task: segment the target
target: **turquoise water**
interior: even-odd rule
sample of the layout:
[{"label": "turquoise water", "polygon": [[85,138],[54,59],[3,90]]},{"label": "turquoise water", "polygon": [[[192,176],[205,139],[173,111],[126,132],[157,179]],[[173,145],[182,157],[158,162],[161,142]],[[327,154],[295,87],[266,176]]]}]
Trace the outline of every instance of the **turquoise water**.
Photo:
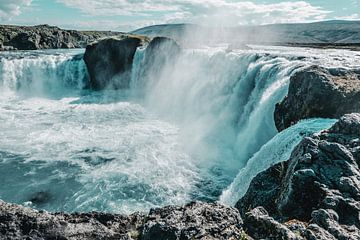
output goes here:
[{"label": "turquoise water", "polygon": [[0,61],[0,199],[51,211],[102,211],[128,213],[135,211],[146,211],[152,207],[184,203],[194,199],[209,201],[221,201],[230,204],[246,190],[248,182],[241,183],[244,175],[249,181],[255,174],[281,158],[286,158],[297,141],[305,134],[316,132],[328,127],[333,121],[327,120],[317,120],[305,122],[278,135],[274,126],[273,115],[275,104],[285,96],[291,74],[307,64],[291,54],[281,55],[260,50],[228,53],[221,49],[186,50],[177,60],[174,66],[164,63],[156,78],[141,75],[144,51],[138,50],[135,57],[130,90],[106,90],[98,92],[83,90],[88,78],[84,63],[81,58],[83,50],[69,51],[46,51],[1,53]]}]

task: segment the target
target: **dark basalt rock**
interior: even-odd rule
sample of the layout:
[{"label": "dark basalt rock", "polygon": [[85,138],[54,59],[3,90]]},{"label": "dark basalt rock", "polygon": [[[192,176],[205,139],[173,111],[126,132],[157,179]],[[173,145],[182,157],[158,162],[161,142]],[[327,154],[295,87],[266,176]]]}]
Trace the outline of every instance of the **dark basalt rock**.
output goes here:
[{"label": "dark basalt rock", "polygon": [[90,88],[97,90],[101,90],[106,88],[115,89],[121,89],[128,88],[131,78],[131,72],[134,55],[138,46],[142,45],[142,41],[140,38],[132,37],[131,38],[121,39],[111,38],[105,39],[87,46],[84,58],[90,77]]},{"label": "dark basalt rock", "polygon": [[248,189],[256,189],[256,191],[248,191],[242,199],[236,203],[235,207],[240,210],[241,216],[245,216],[247,212],[252,211],[253,207],[260,206],[264,207],[271,215],[276,214],[277,212],[275,200],[280,190],[281,180],[284,174],[285,174],[284,170],[287,164],[286,162],[282,162],[277,164],[263,172],[259,173],[252,181]]},{"label": "dark basalt rock", "polygon": [[[330,129],[306,138],[295,148],[289,160],[280,168],[278,164],[255,177],[246,194],[236,205],[242,213],[252,208],[263,206],[270,209],[270,216],[277,220],[280,224],[295,219],[300,222],[304,222],[307,226],[305,230],[300,231],[300,235],[307,239],[360,239],[360,149],[360,114],[354,113],[343,117]],[[258,185],[268,177],[269,181],[262,185]],[[245,224],[249,224],[245,218]]]},{"label": "dark basalt rock", "polygon": [[300,236],[298,236],[287,227],[284,225],[278,222],[268,215],[267,211],[262,207],[258,207],[249,212],[245,214],[244,221],[244,226],[245,230],[248,234],[256,239],[280,239],[289,240],[304,239]]},{"label": "dark basalt rock", "polygon": [[321,67],[314,66],[300,70],[291,77],[288,94],[283,101],[277,104],[274,115],[275,123],[278,130],[281,131],[302,119],[318,117],[329,118],[339,118],[345,114],[356,112],[360,112],[360,71],[356,71],[343,69],[326,69]]},{"label": "dark basalt rock", "polygon": [[[141,46],[147,43],[147,38],[132,37],[124,39],[119,39],[113,38],[105,39],[87,46],[84,58],[90,77],[90,82],[89,87],[96,90],[108,89],[125,89],[129,88],[131,77],[131,71],[134,57],[137,47]],[[144,59],[142,65],[141,74],[146,81],[144,84],[148,84],[158,79],[164,64],[173,64],[181,49],[179,45],[172,39],[161,37],[156,37],[146,47]]]},{"label": "dark basalt rock", "polygon": [[0,239],[8,240],[17,239],[69,239],[73,240],[98,239],[132,239],[131,234],[136,234],[136,230],[142,223],[144,216],[139,214],[135,214],[128,216],[115,214],[95,213],[86,213],[82,214],[76,213],[72,214],[56,213],[52,214],[42,211],[38,211],[16,205],[10,204],[0,201]]},{"label": "dark basalt rock", "polygon": [[59,213],[50,213],[43,211],[38,211],[20,206],[7,203],[0,201],[0,239],[8,240],[17,239],[67,239],[71,240],[94,239],[114,239],[129,240],[133,239],[146,240],[173,240],[200,239],[206,240],[213,239],[233,239],[247,239],[241,228],[242,222],[239,212],[234,208],[227,207],[217,204],[211,204],[198,202],[194,202],[181,207],[170,206],[151,210],[148,216],[137,213],[128,216],[115,214],[93,212],[89,213],[75,213],[71,214]]},{"label": "dark basalt rock", "polygon": [[193,202],[182,207],[176,206],[170,206],[151,210],[143,227],[140,239],[147,240],[159,240],[157,239],[168,240],[217,239],[239,239],[243,235],[242,230],[242,221],[239,213],[235,208],[227,207],[213,203]]},{"label": "dark basalt rock", "polygon": [[46,25],[30,26],[22,26],[0,25],[0,41],[4,47],[0,48],[0,50],[35,50],[39,49],[78,48],[84,48],[89,44],[101,38],[113,36],[122,37],[127,37],[128,34],[118,32],[102,31],[84,31],[66,30],[53,26]]}]

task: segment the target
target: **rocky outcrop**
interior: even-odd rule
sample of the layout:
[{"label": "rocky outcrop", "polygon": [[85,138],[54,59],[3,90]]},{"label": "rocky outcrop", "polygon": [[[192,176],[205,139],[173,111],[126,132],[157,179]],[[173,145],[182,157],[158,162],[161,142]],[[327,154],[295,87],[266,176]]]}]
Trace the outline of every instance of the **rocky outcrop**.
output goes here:
[{"label": "rocky outcrop", "polygon": [[90,82],[89,87],[96,90],[109,89],[124,89],[129,88],[131,77],[131,73],[134,57],[136,50],[139,46],[143,46],[147,44],[142,64],[141,75],[148,81],[145,83],[151,83],[151,79],[158,77],[164,64],[173,64],[174,60],[181,50],[180,46],[174,41],[170,39],[161,37],[156,37],[149,43],[147,38],[135,37],[129,37],[125,39],[110,38],[99,41],[87,46],[84,58],[90,77]]},{"label": "rocky outcrop", "polygon": [[183,240],[202,239],[240,239],[244,234],[242,231],[242,221],[239,213],[236,209],[212,203],[207,203],[193,202],[182,207],[174,206],[170,206],[156,209],[152,209],[147,217],[146,223],[142,226],[141,239],[145,240],[166,239],[179,239]]},{"label": "rocky outcrop", "polygon": [[[295,239],[288,234],[288,229],[305,239],[360,239],[360,113],[343,116],[331,129],[304,139],[293,151],[290,159],[286,162],[275,165],[257,176],[252,182],[246,194],[236,205],[240,212],[246,215],[247,210],[262,206],[268,209],[271,220],[263,210],[256,210],[250,217],[250,221],[258,222],[257,229],[249,231],[246,226],[248,216],[244,218],[245,230],[254,237],[255,232],[264,232],[267,227],[260,227],[267,222],[268,229],[273,228],[289,236],[281,239]],[[279,222],[274,222],[273,219]]]},{"label": "rocky outcrop", "polygon": [[89,44],[101,38],[116,36],[119,38],[123,38],[128,36],[128,34],[118,32],[102,31],[86,31],[66,30],[53,26],[46,25],[32,26],[18,26],[0,25],[0,42],[2,42],[4,46],[2,50],[16,49],[21,50],[53,49],[64,48],[84,48]]},{"label": "rocky outcrop", "polygon": [[302,239],[302,237],[297,235],[286,226],[278,222],[273,218],[269,216],[266,210],[262,207],[258,207],[245,214],[244,221],[244,226],[245,230],[248,234],[256,239]]},{"label": "rocky outcrop", "polygon": [[339,118],[345,114],[356,112],[360,112],[360,71],[341,69],[326,69],[321,67],[313,66],[301,70],[295,73],[291,78],[288,94],[283,101],[277,104],[274,115],[276,127],[280,131],[294,124],[302,119],[317,117],[330,118]]},{"label": "rocky outcrop", "polygon": [[42,211],[38,211],[20,206],[7,203],[0,201],[0,239],[8,240],[17,239],[72,239],[77,240],[94,239],[130,239],[137,234],[137,228],[141,225],[144,220],[144,216],[139,214],[135,214],[128,216],[114,214],[98,213],[86,213],[80,214],[76,213],[72,214],[56,213],[52,214]]},{"label": "rocky outcrop", "polygon": [[97,90],[106,89],[104,88],[119,89],[128,88],[129,86],[131,75],[131,71],[133,60],[137,47],[142,46],[142,39],[135,37],[128,37],[130,38],[122,39],[110,38],[96,42],[86,47],[84,58],[90,77],[90,88]]},{"label": "rocky outcrop", "polygon": [[0,201],[0,239],[8,240],[19,239],[67,239],[71,240],[94,239],[118,239],[129,240],[133,239],[146,240],[164,240],[221,239],[246,239],[246,234],[243,233],[241,228],[242,222],[238,211],[234,208],[227,207],[217,204],[213,204],[194,202],[181,207],[170,206],[151,210],[147,216],[137,213],[128,216],[115,214],[99,213],[95,212],[89,213],[76,213],[72,214],[40,212],[32,209],[16,205],[10,204]]}]

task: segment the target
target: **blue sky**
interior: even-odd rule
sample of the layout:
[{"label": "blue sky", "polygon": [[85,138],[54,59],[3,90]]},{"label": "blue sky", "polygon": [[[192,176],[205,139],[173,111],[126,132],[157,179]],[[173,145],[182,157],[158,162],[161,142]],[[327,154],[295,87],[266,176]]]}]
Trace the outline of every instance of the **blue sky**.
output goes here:
[{"label": "blue sky", "polygon": [[131,0],[0,0],[0,24],[16,24],[27,25],[44,24],[57,25],[64,28],[75,29],[121,30],[126,31],[153,24],[172,23],[197,23],[209,25],[218,25],[227,26],[298,22],[306,22],[335,19],[360,20],[360,0],[316,0],[308,1],[288,0],[284,1],[266,0],[247,0],[243,1],[235,0]]}]

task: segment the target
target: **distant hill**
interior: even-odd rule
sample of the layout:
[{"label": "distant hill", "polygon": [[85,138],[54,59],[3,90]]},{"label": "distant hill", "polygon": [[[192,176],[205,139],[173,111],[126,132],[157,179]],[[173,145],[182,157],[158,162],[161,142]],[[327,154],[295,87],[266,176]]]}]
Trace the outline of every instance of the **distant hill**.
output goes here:
[{"label": "distant hill", "polygon": [[138,34],[150,36],[164,36],[174,38],[181,42],[191,41],[220,42],[224,41],[229,42],[243,43],[288,44],[336,44],[340,45],[349,44],[360,44],[360,21],[345,21],[336,20],[310,23],[278,24],[255,26],[244,26],[229,28],[213,28],[190,24],[172,24],[151,26],[139,29],[132,32]]}]

